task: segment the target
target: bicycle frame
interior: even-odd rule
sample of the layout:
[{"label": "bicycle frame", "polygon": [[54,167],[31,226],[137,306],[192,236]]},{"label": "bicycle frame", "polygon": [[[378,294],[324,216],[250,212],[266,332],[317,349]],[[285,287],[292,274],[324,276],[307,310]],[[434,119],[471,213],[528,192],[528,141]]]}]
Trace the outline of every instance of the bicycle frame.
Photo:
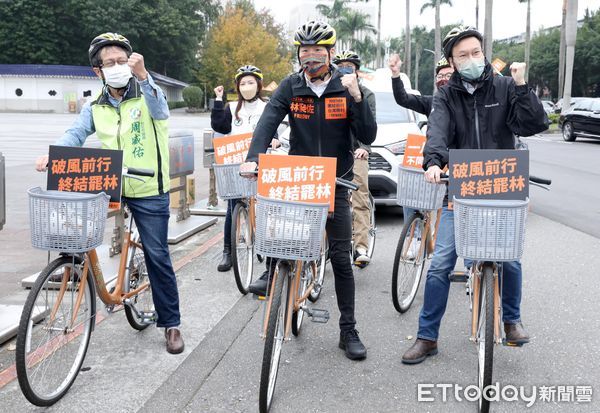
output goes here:
[{"label": "bicycle frame", "polygon": [[492,265],[494,281],[493,285],[494,289],[493,293],[494,311],[494,343],[501,344],[503,340],[500,326],[501,318],[501,291],[499,285],[498,265],[495,262],[483,261],[474,262],[468,274],[468,284],[470,291],[470,298],[472,311],[471,318],[471,335],[469,340],[475,343],[477,342],[477,338],[479,322],[480,312],[479,304],[481,291],[480,287],[483,273],[482,269],[484,265]]},{"label": "bicycle frame", "polygon": [[[436,218],[435,227],[432,234],[433,228],[431,222],[433,214],[433,211],[426,211],[423,213],[425,222],[424,233],[422,236],[425,235],[426,242],[420,244],[418,254],[417,252],[417,257],[423,257],[423,247],[428,255],[433,253],[435,248],[435,244],[438,232],[442,209],[438,209],[436,213]],[[414,234],[415,228],[412,226],[410,236],[410,241],[405,250],[408,250],[414,238]]]},{"label": "bicycle frame", "polygon": [[[84,268],[82,274],[81,284],[77,296],[73,314],[78,314],[87,281],[87,270],[90,269],[95,281],[97,294],[103,303],[107,305],[119,305],[124,303],[124,301],[138,294],[149,287],[149,283],[144,283],[139,287],[132,291],[124,292],[124,284],[126,272],[130,270],[127,267],[127,263],[131,257],[129,255],[129,249],[131,245],[141,249],[142,245],[131,237],[131,233],[130,228],[125,228],[118,273],[113,293],[108,291],[99,260],[96,249],[91,250],[84,254]],[[70,274],[64,274],[59,291],[59,298],[56,302],[51,314],[53,318],[57,311],[66,290]]]},{"label": "bicycle frame", "polygon": [[[289,340],[293,313],[301,308],[302,304],[307,300],[315,285],[316,271],[316,265],[314,261],[306,262],[301,260],[297,260],[292,262],[288,260],[281,260],[279,265],[286,265],[290,267],[291,280],[288,296],[286,312],[286,319],[284,333],[284,340]],[[313,266],[312,277],[304,293],[301,297],[297,296],[300,284],[302,273],[306,265]],[[265,338],[266,334],[273,295],[270,295],[267,303],[266,314],[264,318],[261,337]],[[273,291],[277,277],[279,276],[279,271],[275,271],[271,281],[271,291]]]}]

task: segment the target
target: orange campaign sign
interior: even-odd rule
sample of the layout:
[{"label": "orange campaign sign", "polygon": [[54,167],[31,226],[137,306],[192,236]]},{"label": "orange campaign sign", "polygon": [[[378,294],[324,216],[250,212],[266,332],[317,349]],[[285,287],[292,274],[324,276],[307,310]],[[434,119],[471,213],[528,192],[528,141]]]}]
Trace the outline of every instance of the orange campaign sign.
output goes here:
[{"label": "orange campaign sign", "polygon": [[492,65],[497,72],[499,73],[506,67],[507,63],[498,58],[497,58],[493,60]]},{"label": "orange campaign sign", "polygon": [[247,133],[241,134],[215,138],[213,140],[215,163],[220,165],[227,164],[243,163],[245,161],[250,145],[252,137],[252,133]]},{"label": "orange campaign sign", "polygon": [[265,197],[290,201],[314,203],[329,203],[329,211],[333,211],[334,207],[337,158],[289,155],[285,156],[270,154],[259,154],[259,172],[257,190],[258,195]]},{"label": "orange campaign sign", "polygon": [[422,135],[412,134],[408,134],[406,146],[405,151],[403,158],[403,166],[409,168],[422,169],[423,163],[423,152],[426,141],[426,137]]}]

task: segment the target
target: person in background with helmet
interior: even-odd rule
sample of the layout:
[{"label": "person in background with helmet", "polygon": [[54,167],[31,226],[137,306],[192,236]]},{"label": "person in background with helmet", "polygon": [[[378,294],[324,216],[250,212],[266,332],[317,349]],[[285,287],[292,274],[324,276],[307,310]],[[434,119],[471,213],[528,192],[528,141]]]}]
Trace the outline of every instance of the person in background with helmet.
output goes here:
[{"label": "person in background with helmet", "polygon": [[[216,97],[211,115],[211,128],[218,133],[234,135],[253,132],[266,105],[265,99],[260,95],[263,87],[263,75],[261,70],[255,66],[246,65],[240,67],[235,74],[235,82],[238,99],[236,104],[226,104],[223,99],[224,91],[224,86],[217,86],[214,90]],[[216,269],[221,272],[230,270],[232,266],[231,251],[231,238],[232,214],[237,200],[230,200],[228,203],[224,228],[224,246],[222,259]],[[278,146],[278,141],[274,138],[272,142],[273,147]]]},{"label": "person in background with helmet", "polygon": [[[354,264],[361,268],[365,267],[371,262],[367,252],[368,246],[368,235],[371,211],[370,210],[368,179],[368,172],[369,170],[368,159],[370,151],[370,145],[365,145],[353,135],[354,164],[353,168],[354,178],[353,182],[358,185],[359,189],[352,194],[353,230],[353,236],[355,248],[354,257]],[[345,74],[356,74],[357,78],[361,63],[360,57],[354,51],[343,51],[335,55],[333,62],[337,67],[339,72]],[[376,102],[374,93],[364,86],[359,79],[359,88],[364,98],[367,102],[374,118],[376,118]]]},{"label": "person in background with helmet", "polygon": [[[388,63],[389,67],[392,72],[392,87],[395,100],[397,104],[414,111],[429,116],[432,106],[433,96],[423,96],[411,94],[406,92],[404,85],[400,77],[402,62],[398,54],[393,54],[390,58]],[[436,81],[435,83],[437,90],[448,83],[454,71],[444,56],[436,64]]]},{"label": "person in background with helmet", "polygon": [[[100,94],[93,102],[84,104],[77,120],[55,144],[66,146],[82,146],[89,135],[96,133],[104,148],[123,150],[124,166],[155,170],[155,176],[142,182],[129,179],[123,186],[123,200],[129,207],[141,237],[157,318],[157,327],[165,327],[166,348],[169,353],[178,354],[184,350],[184,343],[180,331],[180,319],[179,300],[176,277],[173,269],[167,242],[169,211],[169,165],[168,124],[169,110],[165,94],[155,83],[145,67],[143,55],[134,52],[128,40],[122,35],[115,33],[105,33],[93,38],[88,51],[92,69],[105,85]],[[46,171],[48,159],[46,155],[37,159],[36,166],[37,171]]]},{"label": "person in background with helmet", "polygon": [[[512,77],[493,76],[493,68],[484,57],[482,36],[475,28],[459,26],[451,30],[443,41],[444,54],[455,71],[447,86],[441,88],[434,96],[429,119],[424,157],[425,180],[439,184],[442,168],[448,164],[449,149],[515,149],[514,134],[529,136],[548,129],[548,121],[544,108],[535,93],[526,83],[524,78],[525,64],[516,62],[511,65]],[[450,287],[449,275],[456,263],[457,257],[455,246],[453,212],[445,205],[442,212],[434,253],[426,280],[423,306],[420,314],[417,341],[403,355],[402,362],[406,364],[417,364],[438,352],[437,342],[440,324],[445,311]],[[520,261],[504,262],[500,271],[502,275],[502,303],[504,328],[507,344],[520,345],[529,342],[529,336],[522,326],[520,311],[522,274]]]},{"label": "person in background with helmet", "polygon": [[[392,72],[392,86],[394,97],[398,105],[399,105],[425,115],[429,116],[432,106],[433,96],[423,96],[411,94],[406,92],[405,88],[400,76],[402,62],[398,54],[393,54],[388,61],[389,67]],[[436,88],[439,89],[447,84],[454,71],[444,56],[438,62],[436,66]],[[411,215],[416,212],[413,208],[403,207],[404,222],[406,222]],[[409,258],[414,258],[415,251],[412,248],[408,250]]]},{"label": "person in background with helmet", "polygon": [[[376,137],[377,125],[367,102],[359,88],[357,77],[353,74],[343,75],[330,64],[335,52],[336,32],[330,25],[317,21],[309,21],[296,30],[294,40],[301,69],[299,73],[294,73],[283,80],[268,103],[256,128],[246,161],[241,168],[242,172],[254,171],[257,167],[258,155],[265,152],[274,133],[282,119],[288,114],[291,131],[289,155],[337,157],[337,177],[352,179],[353,158],[352,135],[365,144],[371,144]],[[352,222],[348,190],[336,187],[335,198],[335,213],[327,222],[326,229],[329,242],[329,254],[335,278],[335,287],[340,317],[340,336],[339,347],[344,350],[347,357],[354,360],[365,359],[367,350],[362,343],[355,328],[355,288],[351,257]],[[341,101],[343,110],[334,112],[327,110],[333,105],[338,106]],[[263,292],[268,288],[265,282]]]}]

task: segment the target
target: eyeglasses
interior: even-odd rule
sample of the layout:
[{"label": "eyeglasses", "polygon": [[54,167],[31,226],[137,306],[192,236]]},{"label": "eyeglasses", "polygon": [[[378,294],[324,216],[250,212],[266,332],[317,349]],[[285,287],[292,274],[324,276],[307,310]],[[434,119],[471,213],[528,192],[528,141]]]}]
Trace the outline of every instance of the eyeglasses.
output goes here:
[{"label": "eyeglasses", "polygon": [[444,79],[449,80],[451,79],[453,73],[448,73],[446,74],[439,74],[435,76],[436,80],[440,80]]},{"label": "eyeglasses", "polygon": [[127,64],[128,63],[128,59],[124,58],[125,59],[111,60],[103,61],[101,67],[108,68],[114,67],[116,64],[121,65]]},{"label": "eyeglasses", "polygon": [[465,62],[467,59],[472,58],[478,59],[483,56],[483,52],[480,48],[470,52],[462,52],[456,56],[452,56],[453,59],[458,62]]}]

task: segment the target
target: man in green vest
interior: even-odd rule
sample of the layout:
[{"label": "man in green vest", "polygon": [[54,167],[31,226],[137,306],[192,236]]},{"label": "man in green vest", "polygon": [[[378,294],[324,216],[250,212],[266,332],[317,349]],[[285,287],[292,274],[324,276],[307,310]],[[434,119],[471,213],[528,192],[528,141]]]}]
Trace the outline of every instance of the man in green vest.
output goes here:
[{"label": "man in green vest", "polygon": [[[166,345],[168,353],[177,354],[183,352],[184,344],[179,328],[180,324],[179,300],[176,278],[172,265],[167,242],[169,211],[169,168],[168,123],[169,112],[166,97],[163,92],[154,82],[145,67],[143,56],[134,52],[128,40],[122,35],[115,33],[105,33],[93,38],[88,51],[91,64],[94,71],[104,84],[101,94],[93,102],[84,105],[77,120],[55,144],[66,146],[82,146],[89,135],[96,133],[104,148],[122,150],[126,167],[152,169],[156,174],[144,182],[128,179],[123,183],[123,200],[128,206],[133,216],[141,238],[157,317],[157,326],[165,328]],[[48,155],[38,158],[35,169],[42,171],[47,167]]]}]

